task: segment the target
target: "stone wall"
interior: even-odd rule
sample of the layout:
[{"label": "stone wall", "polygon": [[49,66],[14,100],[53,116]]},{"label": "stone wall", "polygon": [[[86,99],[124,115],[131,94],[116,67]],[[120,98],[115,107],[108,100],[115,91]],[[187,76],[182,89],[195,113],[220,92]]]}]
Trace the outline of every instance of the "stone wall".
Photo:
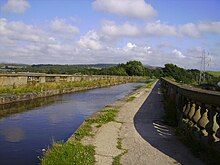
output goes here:
[{"label": "stone wall", "polygon": [[[29,93],[24,92],[19,94],[7,93],[0,94],[0,105],[3,104],[7,104],[15,102],[30,100],[38,98],[61,94],[78,91],[96,88],[107,86],[115,85],[124,83],[142,81],[146,80],[146,77],[128,76],[122,76],[92,75],[66,75],[44,74],[6,74],[2,75],[4,74],[0,75],[0,86],[5,87],[9,86],[13,86],[13,88],[16,88],[16,86],[24,86],[25,88],[29,86],[29,85],[34,86],[37,84],[42,83],[52,83],[50,82],[65,84],[64,82],[70,82],[89,81],[93,82],[91,86],[76,87],[68,88],[52,89],[48,89],[37,92],[32,91]],[[104,82],[101,80],[105,80]]]},{"label": "stone wall", "polygon": [[180,125],[184,128],[188,130],[195,138],[205,144],[212,145],[215,147],[219,148],[220,140],[220,92],[205,90],[197,88],[187,85],[182,85],[164,78],[162,78],[161,81],[165,97],[172,101],[175,105],[177,113],[177,117],[178,125]]},{"label": "stone wall", "polygon": [[52,74],[34,73],[21,73],[19,74],[0,74],[0,86],[19,86],[24,85],[41,83],[54,82],[69,82],[86,80],[87,81],[101,80],[104,79],[120,79],[121,81],[129,79],[133,79],[135,77],[125,76],[116,76],[98,75],[68,75]]}]

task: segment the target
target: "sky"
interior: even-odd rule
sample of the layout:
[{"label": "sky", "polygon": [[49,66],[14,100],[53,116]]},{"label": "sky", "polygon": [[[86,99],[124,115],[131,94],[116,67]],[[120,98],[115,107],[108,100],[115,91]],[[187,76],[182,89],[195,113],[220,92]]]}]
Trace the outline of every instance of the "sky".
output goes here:
[{"label": "sky", "polygon": [[179,66],[187,68],[195,68],[199,69],[201,66],[201,56],[205,51],[208,70],[220,70],[220,0],[107,0],[0,0],[0,63],[14,63],[37,64],[84,64],[107,63],[123,63],[132,60],[138,60],[145,64],[156,66],[162,66],[167,63],[173,63]]}]

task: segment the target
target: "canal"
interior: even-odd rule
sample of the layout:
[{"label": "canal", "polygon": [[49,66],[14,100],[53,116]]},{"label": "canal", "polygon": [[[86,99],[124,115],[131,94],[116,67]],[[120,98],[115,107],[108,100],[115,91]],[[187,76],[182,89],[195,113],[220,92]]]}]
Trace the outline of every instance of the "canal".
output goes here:
[{"label": "canal", "polygon": [[42,149],[44,149],[51,145],[55,141],[66,141],[76,130],[85,119],[108,104],[112,103],[118,99],[122,98],[127,94],[134,90],[138,86],[143,85],[140,83],[129,83],[110,87],[96,89],[80,92],[62,95],[19,103],[3,106],[0,107],[0,164],[2,165],[35,164],[39,164],[39,159],[42,155]]}]

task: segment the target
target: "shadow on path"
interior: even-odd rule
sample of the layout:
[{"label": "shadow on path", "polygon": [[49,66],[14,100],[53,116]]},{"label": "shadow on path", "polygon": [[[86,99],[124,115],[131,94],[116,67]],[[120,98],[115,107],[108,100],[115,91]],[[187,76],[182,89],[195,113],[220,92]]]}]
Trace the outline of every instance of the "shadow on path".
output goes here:
[{"label": "shadow on path", "polygon": [[162,93],[161,95],[158,90],[160,87],[160,83],[158,82],[154,87],[148,97],[139,110],[135,115],[134,119],[134,123],[136,131],[140,134],[142,138],[146,141],[152,146],[160,151],[166,155],[174,159],[178,162],[182,164],[201,164],[201,163],[198,159],[194,157],[190,151],[179,141],[172,130],[172,128],[168,126],[163,124],[161,121],[164,114]]}]

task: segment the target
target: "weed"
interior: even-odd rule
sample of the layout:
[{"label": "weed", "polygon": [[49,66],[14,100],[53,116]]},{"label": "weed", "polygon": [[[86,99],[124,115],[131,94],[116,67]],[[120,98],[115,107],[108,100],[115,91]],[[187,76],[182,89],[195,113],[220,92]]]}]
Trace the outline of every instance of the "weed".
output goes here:
[{"label": "weed", "polygon": [[73,141],[75,142],[57,143],[53,144],[52,148],[48,150],[47,151],[41,161],[41,164],[44,165],[59,165],[63,164],[68,165],[93,165],[95,162],[95,156],[94,158],[95,151],[94,146],[90,145],[86,145],[86,146],[77,141]]},{"label": "weed", "polygon": [[133,101],[136,97],[137,96],[131,96],[125,101],[129,102]]}]

